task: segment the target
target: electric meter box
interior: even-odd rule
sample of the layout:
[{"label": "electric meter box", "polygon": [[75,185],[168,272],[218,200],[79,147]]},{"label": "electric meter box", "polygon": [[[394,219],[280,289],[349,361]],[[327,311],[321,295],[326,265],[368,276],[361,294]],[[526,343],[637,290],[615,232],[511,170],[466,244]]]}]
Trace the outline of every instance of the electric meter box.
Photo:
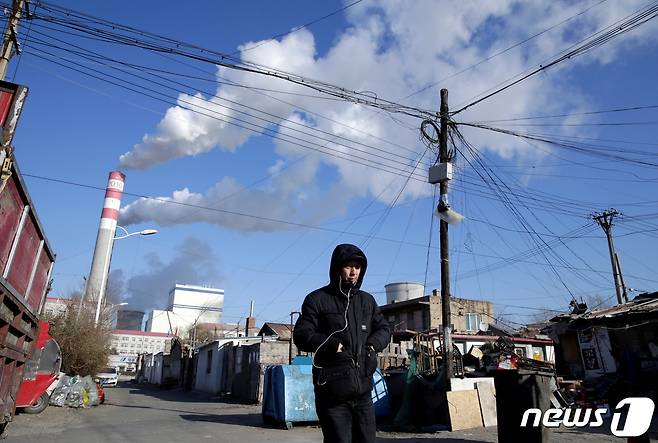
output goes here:
[{"label": "electric meter box", "polygon": [[441,183],[452,179],[453,175],[453,167],[452,163],[447,162],[445,163],[440,163],[429,168],[429,183],[434,184]]}]

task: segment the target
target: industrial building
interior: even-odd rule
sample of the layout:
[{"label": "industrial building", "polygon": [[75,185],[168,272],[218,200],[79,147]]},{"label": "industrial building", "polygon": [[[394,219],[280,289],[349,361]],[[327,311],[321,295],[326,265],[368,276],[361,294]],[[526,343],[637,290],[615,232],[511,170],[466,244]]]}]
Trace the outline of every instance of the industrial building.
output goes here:
[{"label": "industrial building", "polygon": [[42,310],[42,315],[49,317],[54,317],[65,313],[68,308],[75,302],[69,298],[55,297],[47,297]]},{"label": "industrial building", "polygon": [[129,330],[120,330],[116,329],[111,332],[110,341],[110,346],[112,350],[116,352],[116,355],[127,356],[135,356],[142,353],[156,353],[165,351],[166,343],[173,337],[169,334],[165,333],[157,333]]},{"label": "industrial building", "polygon": [[127,330],[142,331],[142,324],[145,313],[143,311],[129,310],[118,310],[116,314],[116,323],[115,328],[121,330]]},{"label": "industrial building", "polygon": [[[441,297],[437,290],[433,291],[432,295],[424,295],[425,288],[422,284],[416,283],[402,282],[385,285],[387,300],[387,304],[379,307],[381,311],[394,330],[403,330],[420,332],[425,331],[440,330],[442,322],[442,312]],[[483,324],[493,322],[493,303],[482,300],[475,300],[451,297],[451,319],[452,331],[459,332],[474,333],[478,332]]]},{"label": "industrial building", "polygon": [[175,284],[169,294],[169,302],[166,310],[153,310],[149,315],[146,325],[146,331],[151,332],[169,333],[180,336],[196,325],[203,324],[221,324],[224,299],[224,290],[210,287],[179,284]]}]

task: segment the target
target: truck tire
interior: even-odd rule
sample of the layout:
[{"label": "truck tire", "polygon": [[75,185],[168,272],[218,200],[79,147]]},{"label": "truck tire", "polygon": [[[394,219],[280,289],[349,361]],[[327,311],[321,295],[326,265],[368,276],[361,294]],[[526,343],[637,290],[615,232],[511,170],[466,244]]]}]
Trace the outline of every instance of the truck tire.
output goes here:
[{"label": "truck tire", "polygon": [[49,404],[50,398],[48,394],[44,392],[40,396],[35,404],[31,406],[23,408],[24,412],[30,414],[38,414],[45,410]]}]

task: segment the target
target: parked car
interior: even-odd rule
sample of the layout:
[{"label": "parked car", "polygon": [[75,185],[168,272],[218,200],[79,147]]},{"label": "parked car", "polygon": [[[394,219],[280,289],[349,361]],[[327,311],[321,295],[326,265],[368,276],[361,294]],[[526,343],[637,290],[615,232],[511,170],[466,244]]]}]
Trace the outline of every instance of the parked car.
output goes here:
[{"label": "parked car", "polygon": [[47,322],[39,321],[39,334],[34,353],[27,363],[23,373],[23,380],[19,388],[16,399],[16,406],[22,408],[25,413],[37,414],[46,409],[50,401],[50,395],[58,383],[61,365],[61,353],[59,345],[49,333],[49,326]]},{"label": "parked car", "polygon": [[119,373],[118,368],[114,367],[106,367],[101,372],[97,373],[95,377],[101,385],[101,386],[105,387],[107,386],[116,387],[118,383]]}]

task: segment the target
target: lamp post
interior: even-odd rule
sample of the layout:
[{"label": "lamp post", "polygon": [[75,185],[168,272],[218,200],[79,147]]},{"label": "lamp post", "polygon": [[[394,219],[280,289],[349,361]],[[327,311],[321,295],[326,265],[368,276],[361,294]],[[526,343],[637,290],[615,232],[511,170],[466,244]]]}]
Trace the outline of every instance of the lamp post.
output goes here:
[{"label": "lamp post", "polygon": [[129,233],[124,227],[117,225],[117,228],[122,230],[124,233],[124,235],[118,236],[113,238],[113,240],[118,240],[126,238],[132,236],[137,235],[141,235],[145,236],[157,234],[158,232],[157,230],[153,229],[146,229],[141,231]]},{"label": "lamp post", "polygon": [[108,248],[107,246],[104,266],[100,284],[101,284],[97,300],[97,306],[95,316],[95,326],[98,326],[102,302],[104,298],[107,285],[107,280],[109,272],[111,255],[113,248],[113,244],[115,240],[119,240],[137,235],[144,235],[144,236],[157,234],[159,232],[154,229],[148,229],[130,233],[123,227],[118,225],[115,227],[121,229],[124,233],[124,235],[112,237]]}]

